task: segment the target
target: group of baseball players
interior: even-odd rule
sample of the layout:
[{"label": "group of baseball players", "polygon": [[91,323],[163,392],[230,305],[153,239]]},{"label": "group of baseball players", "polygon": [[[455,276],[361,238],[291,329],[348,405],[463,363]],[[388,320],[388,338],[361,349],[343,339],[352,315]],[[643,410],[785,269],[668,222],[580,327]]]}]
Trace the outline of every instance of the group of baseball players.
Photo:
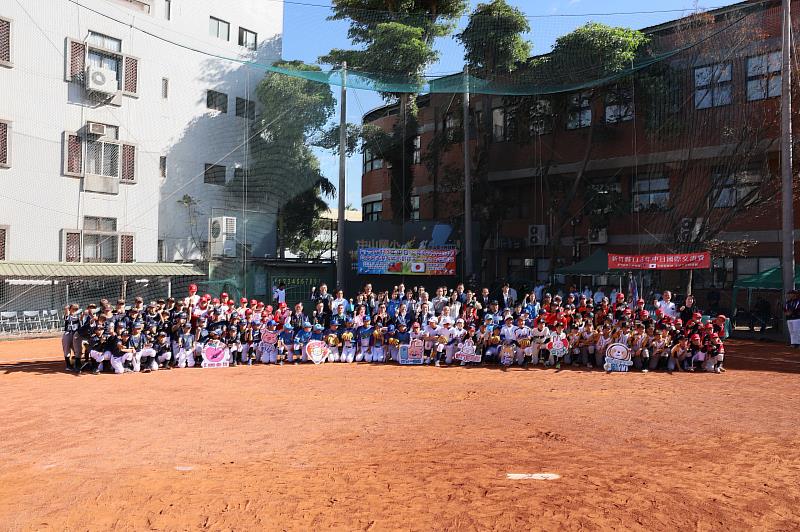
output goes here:
[{"label": "group of baseball players", "polygon": [[[330,362],[401,363],[401,350],[415,344],[423,365],[497,364],[501,367],[541,365],[560,369],[562,364],[610,369],[606,356],[610,345],[622,346],[635,370],[646,372],[654,370],[724,372],[725,315],[704,323],[692,300],[677,309],[667,291],[654,312],[645,309],[643,300],[626,301],[625,294],[617,293],[612,304],[605,297],[598,305],[582,294],[568,294],[565,298],[544,294],[540,303],[532,292],[517,303],[516,296],[506,284],[495,298],[485,288],[477,295],[459,284],[454,291],[439,287],[432,299],[422,287],[406,290],[402,285],[390,293],[373,294],[368,284],[354,300],[345,300],[340,290],[330,295],[324,285],[312,292],[313,313],[306,315],[301,302],[288,309],[282,285],[273,290],[274,304],[242,298],[237,303],[226,294],[200,296],[191,284],[187,298],[152,301],[147,304],[139,297],[130,305],[119,299],[114,307],[105,299],[82,310],[75,304],[66,307],[62,343],[66,366],[69,371],[98,373],[109,370],[119,374],[204,365],[211,351],[224,365],[289,364]],[[323,359],[309,355],[308,345],[314,341],[326,347]],[[472,357],[458,356],[469,351]]]}]

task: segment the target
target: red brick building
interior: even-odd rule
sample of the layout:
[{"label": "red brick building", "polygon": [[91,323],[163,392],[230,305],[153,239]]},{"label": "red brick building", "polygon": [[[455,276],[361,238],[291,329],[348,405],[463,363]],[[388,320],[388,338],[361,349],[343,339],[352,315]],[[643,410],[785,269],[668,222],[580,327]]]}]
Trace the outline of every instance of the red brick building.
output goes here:
[{"label": "red brick building", "polygon": [[[711,272],[697,272],[695,288],[729,288],[736,278],[779,265],[780,243],[779,153],[780,149],[781,1],[768,2],[746,2],[642,30],[660,50],[688,48],[662,61],[669,71],[667,85],[645,90],[649,69],[636,73],[633,79],[560,95],[520,98],[474,95],[470,102],[471,154],[479,151],[480,124],[488,123],[485,113],[491,105],[491,142],[484,148],[484,177],[495,195],[492,212],[484,214],[480,271],[484,279],[544,279],[550,271],[585,258],[600,246],[614,252],[673,252],[707,247],[707,240],[723,241],[747,253],[728,257],[718,251]],[[419,125],[413,164],[411,220],[451,220],[458,225],[463,215],[463,134],[461,130],[461,94],[431,94],[418,97]],[[364,221],[393,219],[389,170],[384,161],[367,147],[364,151],[362,199]],[[398,105],[388,105],[367,113],[362,121],[389,131],[398,120]],[[681,273],[647,274],[652,285],[681,288]],[[435,139],[449,139],[446,150],[431,162]],[[800,0],[794,2],[793,26],[797,35]],[[795,226],[800,228],[800,202],[797,203]],[[485,198],[475,198],[475,211],[480,209]],[[795,95],[793,116],[797,115],[798,99]]]}]

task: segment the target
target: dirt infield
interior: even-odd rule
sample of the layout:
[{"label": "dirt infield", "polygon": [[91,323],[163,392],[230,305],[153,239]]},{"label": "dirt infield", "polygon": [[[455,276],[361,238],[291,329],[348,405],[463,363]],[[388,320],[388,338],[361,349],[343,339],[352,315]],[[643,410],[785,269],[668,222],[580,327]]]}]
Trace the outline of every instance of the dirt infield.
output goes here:
[{"label": "dirt infield", "polygon": [[[515,370],[344,365],[171,370],[145,374],[75,376],[61,371],[58,339],[0,343],[0,385],[3,415],[0,427],[0,530],[195,530],[320,529],[365,530],[700,529],[798,530],[800,518],[800,352],[772,344],[730,343],[726,374],[613,374],[580,370]],[[508,473],[556,473],[559,480],[510,480]]]}]

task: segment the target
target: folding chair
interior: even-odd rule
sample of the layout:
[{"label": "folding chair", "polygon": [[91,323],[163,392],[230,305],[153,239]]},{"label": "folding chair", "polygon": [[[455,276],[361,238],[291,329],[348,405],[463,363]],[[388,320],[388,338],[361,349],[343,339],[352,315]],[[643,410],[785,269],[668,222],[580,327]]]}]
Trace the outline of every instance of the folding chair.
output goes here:
[{"label": "folding chair", "polygon": [[41,317],[39,311],[23,311],[23,315],[22,324],[27,331],[41,331]]},{"label": "folding chair", "polygon": [[18,316],[16,311],[6,311],[4,312],[0,312],[0,332],[8,332],[8,333],[20,331],[20,326]]},{"label": "folding chair", "polygon": [[50,311],[50,320],[49,318],[50,325],[51,330],[57,330],[61,327],[61,322],[60,311],[56,309]]}]

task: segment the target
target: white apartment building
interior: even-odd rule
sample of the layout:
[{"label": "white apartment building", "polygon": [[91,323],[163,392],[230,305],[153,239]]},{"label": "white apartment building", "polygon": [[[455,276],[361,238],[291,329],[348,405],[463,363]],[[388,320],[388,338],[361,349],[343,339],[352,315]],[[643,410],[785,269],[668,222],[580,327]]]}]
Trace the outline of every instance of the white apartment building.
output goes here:
[{"label": "white apartment building", "polygon": [[23,262],[117,263],[197,260],[207,247],[209,216],[238,216],[237,243],[248,245],[254,254],[262,256],[274,249],[274,215],[254,212],[246,216],[251,232],[243,228],[242,208],[225,184],[247,175],[249,131],[256,111],[254,91],[265,72],[241,62],[268,64],[280,57],[284,4],[274,0],[0,0],[0,260]]}]

